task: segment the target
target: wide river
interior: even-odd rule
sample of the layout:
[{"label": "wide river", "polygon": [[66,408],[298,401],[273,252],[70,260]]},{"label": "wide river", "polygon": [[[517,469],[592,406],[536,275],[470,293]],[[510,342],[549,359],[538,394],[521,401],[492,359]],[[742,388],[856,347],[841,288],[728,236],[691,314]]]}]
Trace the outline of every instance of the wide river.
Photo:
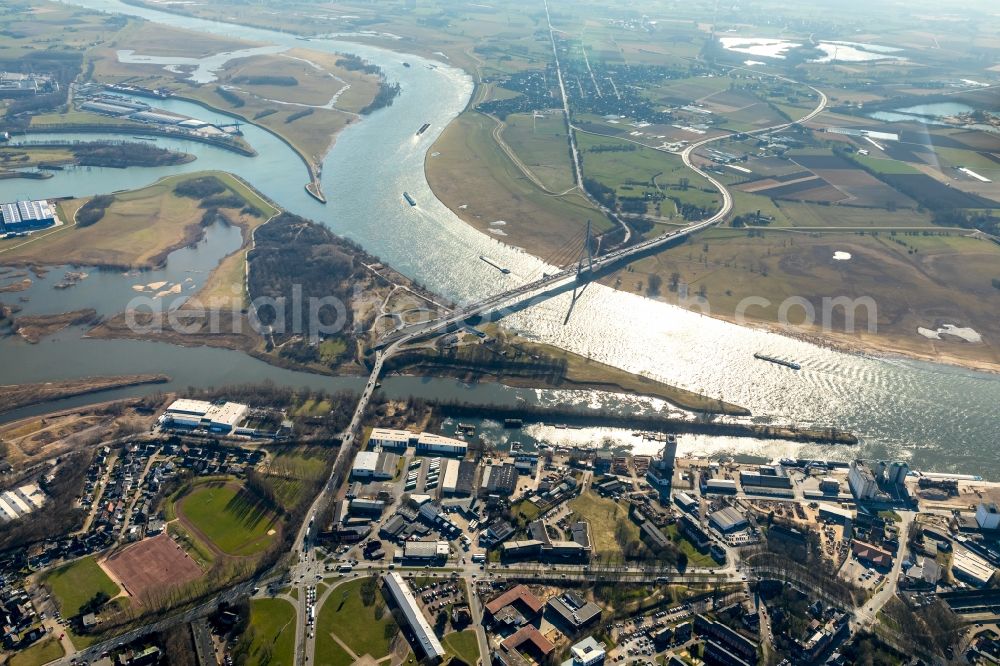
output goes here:
[{"label": "wide river", "polygon": [[[927,363],[846,355],[759,330],[735,326],[666,304],[589,284],[565,322],[571,296],[565,294],[510,316],[504,324],[523,334],[635,372],[749,407],[759,420],[836,426],[853,430],[865,440],[860,448],[825,451],[829,457],[882,456],[906,459],[915,467],[1000,476],[995,446],[1000,440],[1000,377]],[[80,196],[143,186],[166,174],[213,168],[235,172],[291,212],[320,221],[434,291],[459,302],[474,301],[538,275],[545,268],[537,258],[466,226],[436,199],[426,183],[423,166],[428,149],[447,123],[465,108],[474,85],[465,72],[439,63],[362,44],[332,40],[301,41],[282,33],[207,21],[132,7],[112,0],[74,0],[73,5],[140,16],[161,24],[281,46],[354,53],[378,65],[403,88],[393,105],[345,128],[323,165],[323,189],[330,203],[322,205],[305,194],[306,168],[293,152],[267,132],[245,125],[245,137],[260,155],[250,159],[190,142],[158,140],[158,144],[197,154],[198,161],[177,167],[116,170],[71,168],[46,181],[0,181],[0,201],[26,197]],[[158,371],[174,376],[174,388],[268,378],[277,382],[331,388],[359,386],[357,378],[324,378],[276,369],[238,353],[211,349],[183,349],[155,343],[85,340],[75,330],[32,346],[11,337],[0,341],[0,385],[70,376]],[[27,292],[30,307],[57,311],[49,299],[105,311],[121,309],[132,283],[164,280],[194,284],[239,240],[217,228],[197,250],[171,257],[167,267],[153,276],[98,276],[120,285],[88,289],[85,282],[56,296],[48,278]],[[570,403],[627,410],[664,408],[661,403],[594,392],[530,391],[491,386],[466,387],[452,381],[399,378],[385,382],[390,394],[415,393],[482,400]],[[753,359],[755,351],[795,359],[804,367],[799,372]],[[217,115],[185,102],[172,100],[156,104],[211,121]],[[505,276],[478,259],[484,253],[513,270]],[[420,205],[410,208],[400,197],[407,190]],[[414,133],[426,121],[432,127],[419,138]],[[771,452],[785,454],[790,449],[775,447]]]}]

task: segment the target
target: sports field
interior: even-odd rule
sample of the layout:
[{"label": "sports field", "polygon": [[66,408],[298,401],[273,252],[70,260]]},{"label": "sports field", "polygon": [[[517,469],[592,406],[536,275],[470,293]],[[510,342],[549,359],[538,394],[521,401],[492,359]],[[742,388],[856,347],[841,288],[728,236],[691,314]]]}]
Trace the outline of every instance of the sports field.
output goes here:
[{"label": "sports field", "polygon": [[261,552],[267,548],[273,540],[278,526],[276,516],[243,489],[241,484],[234,482],[211,482],[196,486],[176,502],[174,510],[184,525],[192,530],[196,536],[205,538],[223,554],[231,556],[250,556]]},{"label": "sports field", "polygon": [[120,589],[103,571],[92,556],[88,556],[58,569],[47,575],[44,580],[58,601],[62,616],[69,618],[78,614],[81,607],[93,598],[97,593],[102,592],[113,598],[119,594]]},{"label": "sports field", "polygon": [[108,558],[104,563],[115,577],[123,584],[130,595],[140,604],[146,599],[172,587],[187,583],[200,577],[203,571],[186,552],[165,533],[134,544]]}]

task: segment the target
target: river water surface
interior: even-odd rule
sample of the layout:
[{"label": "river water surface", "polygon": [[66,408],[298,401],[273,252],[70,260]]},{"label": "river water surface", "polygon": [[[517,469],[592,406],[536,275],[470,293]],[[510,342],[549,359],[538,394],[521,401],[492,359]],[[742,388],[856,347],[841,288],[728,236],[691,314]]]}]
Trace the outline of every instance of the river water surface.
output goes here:
[{"label": "river water surface", "polygon": [[[510,316],[504,324],[525,335],[655,378],[749,407],[759,420],[840,426],[855,431],[865,440],[861,448],[830,451],[832,458],[853,455],[900,457],[917,467],[955,470],[1000,477],[995,447],[1000,438],[1000,377],[922,362],[869,358],[833,352],[793,339],[712,319],[672,306],[591,283],[577,300],[566,322],[572,295],[565,294]],[[422,167],[429,147],[450,120],[464,109],[472,92],[472,81],[464,72],[440,63],[351,42],[315,39],[305,44],[286,34],[179,16],[133,7],[111,0],[73,0],[76,5],[140,16],[167,25],[281,46],[354,53],[378,65],[403,88],[393,105],[345,128],[323,165],[323,189],[330,203],[325,206],[311,199],[302,188],[309,178],[304,164],[284,143],[259,128],[244,125],[245,137],[260,155],[252,158],[185,141],[158,139],[157,144],[196,154],[198,161],[173,167],[120,170],[71,168],[46,181],[0,181],[0,200],[28,197],[80,196],[143,186],[167,174],[219,168],[241,176],[289,211],[319,221],[434,291],[458,302],[473,301],[536,277],[546,268],[538,259],[467,226],[436,199],[427,184]],[[182,349],[158,343],[80,340],[79,332],[67,331],[34,347],[13,339],[0,340],[0,384],[74,376],[155,371],[174,375],[174,387],[268,378],[285,384],[356,388],[356,378],[325,378],[273,368],[240,353],[208,349]],[[625,410],[664,408],[660,402],[593,392],[530,391],[491,386],[466,387],[453,381],[395,378],[386,382],[386,391],[507,402],[521,400],[543,404],[571,403]],[[217,263],[222,241],[210,234],[203,259],[182,269],[166,268],[163,279],[177,281]],[[207,120],[225,118],[188,102],[167,99],[154,105]],[[799,372],[753,359],[754,351],[794,359],[803,366]],[[478,259],[485,253],[512,271],[505,276]],[[46,301],[53,289],[30,289],[28,302]],[[110,290],[100,310],[122,305],[117,290]],[[409,192],[419,204],[412,208],[402,200],[402,191]],[[80,286],[65,291],[62,299],[85,292]],[[432,127],[418,138],[414,132],[427,121]],[[130,284],[146,279],[120,276]],[[86,298],[101,301],[100,292]]]}]

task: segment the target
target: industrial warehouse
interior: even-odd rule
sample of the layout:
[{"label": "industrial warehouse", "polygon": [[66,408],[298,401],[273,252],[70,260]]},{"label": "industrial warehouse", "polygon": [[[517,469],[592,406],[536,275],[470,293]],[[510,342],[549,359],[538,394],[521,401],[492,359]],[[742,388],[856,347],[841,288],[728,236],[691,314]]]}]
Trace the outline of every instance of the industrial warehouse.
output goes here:
[{"label": "industrial warehouse", "polygon": [[79,105],[80,110],[120,119],[135,121],[188,132],[208,137],[221,137],[240,134],[239,123],[217,125],[202,120],[152,107],[144,102],[121,96],[101,93],[86,97]]},{"label": "industrial warehouse", "polygon": [[283,414],[263,409],[255,409],[243,404],[224,401],[214,403],[200,400],[178,399],[169,405],[159,419],[160,427],[166,429],[229,436],[274,438],[278,436],[290,427],[290,423],[285,420]]},{"label": "industrial warehouse", "polygon": [[31,232],[56,226],[61,223],[55,211],[55,206],[46,200],[22,200],[8,203],[0,203],[0,235],[9,236],[23,235]]}]

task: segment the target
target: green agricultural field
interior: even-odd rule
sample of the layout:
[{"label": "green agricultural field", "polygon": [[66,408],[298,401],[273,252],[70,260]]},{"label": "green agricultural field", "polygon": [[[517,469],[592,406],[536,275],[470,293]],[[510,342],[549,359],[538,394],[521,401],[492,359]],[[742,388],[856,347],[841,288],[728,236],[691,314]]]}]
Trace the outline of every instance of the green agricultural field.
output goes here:
[{"label": "green agricultural field", "polygon": [[[392,642],[399,631],[387,631],[387,627],[394,624],[391,613],[385,607],[380,618],[376,620],[376,607],[383,604],[381,589],[375,591],[375,601],[369,607],[364,604],[361,591],[368,578],[362,578],[342,584],[332,590],[320,609],[316,624],[317,656],[327,654],[327,648],[338,643],[329,636],[334,633],[358,658],[368,653],[377,660],[389,654]],[[321,666],[328,663],[339,666],[337,662],[316,661]]]},{"label": "green agricultural field", "polygon": [[120,589],[104,572],[97,563],[93,556],[88,556],[58,569],[45,576],[43,582],[48,585],[54,596],[58,599],[61,612],[67,618],[75,616],[80,612],[80,608],[93,598],[97,593],[102,592],[113,598],[119,594]]},{"label": "green agricultural field", "polygon": [[268,533],[277,527],[277,520],[272,513],[235,482],[210,482],[195,486],[178,501],[177,514],[196,531],[208,538],[223,553],[233,556],[245,556],[257,554],[266,549],[274,539],[274,535]]},{"label": "green agricultural field", "polygon": [[711,77],[699,76],[682,79],[671,80],[648,91],[648,96],[652,99],[664,100],[666,102],[694,102],[708,96],[728,89],[733,80],[726,76],[717,76]]},{"label": "green agricultural field", "polygon": [[467,664],[477,664],[480,656],[478,643],[475,630],[471,629],[459,632],[455,632],[448,634],[443,638],[442,642],[445,649],[464,661]]},{"label": "green agricultural field", "polygon": [[237,654],[246,655],[247,659],[245,663],[251,666],[292,666],[294,662],[294,649],[296,612],[294,607],[283,599],[255,599],[250,602],[250,621],[237,649]]},{"label": "green agricultural field", "polygon": [[[895,211],[847,206],[827,206],[804,202],[780,201],[773,204],[776,214],[766,206],[758,206],[764,214],[774,214],[777,220],[769,226],[776,227],[786,226],[805,227],[838,227],[845,228],[868,227],[874,228],[909,227],[924,227],[933,228],[930,213],[904,209]],[[738,212],[750,212],[757,209],[752,206],[762,199],[766,201],[771,200],[759,195],[737,193]]]},{"label": "green agricultural field", "polygon": [[[718,193],[706,180],[686,168],[679,156],[650,148],[642,147],[624,140],[578,132],[578,143],[583,159],[583,173],[586,178],[591,178],[614,190],[619,197],[640,197],[647,193],[677,198],[680,202],[714,210],[720,205]],[[661,215],[666,216],[674,212],[674,206],[669,202],[664,202],[661,207]],[[621,150],[608,150],[614,147]]]},{"label": "green agricultural field", "polygon": [[942,168],[947,167],[965,167],[974,171],[983,176],[995,181],[1000,180],[1000,164],[991,159],[987,156],[974,151],[935,146],[934,150],[936,155],[940,158]]},{"label": "green agricultural field", "polygon": [[530,171],[538,178],[549,191],[558,193],[563,192],[574,186],[573,169],[569,154],[569,145],[562,114],[551,112],[543,115],[525,114],[512,114],[506,118],[501,137]]},{"label": "green agricultural field", "polygon": [[41,666],[64,656],[65,652],[59,640],[53,637],[50,637],[36,643],[28,648],[13,655],[7,663],[10,666]]},{"label": "green agricultural field", "polygon": [[854,159],[871,169],[879,173],[886,174],[917,174],[921,172],[909,164],[898,160],[889,159],[860,155],[855,155]]},{"label": "green agricultural field", "polygon": [[626,508],[609,499],[600,497],[592,491],[587,491],[570,501],[568,506],[577,519],[585,520],[590,524],[593,540],[594,554],[600,557],[623,558],[623,551],[615,536],[615,531],[619,524],[625,525],[629,533],[629,541],[640,539],[638,527],[628,519],[628,512]]}]

